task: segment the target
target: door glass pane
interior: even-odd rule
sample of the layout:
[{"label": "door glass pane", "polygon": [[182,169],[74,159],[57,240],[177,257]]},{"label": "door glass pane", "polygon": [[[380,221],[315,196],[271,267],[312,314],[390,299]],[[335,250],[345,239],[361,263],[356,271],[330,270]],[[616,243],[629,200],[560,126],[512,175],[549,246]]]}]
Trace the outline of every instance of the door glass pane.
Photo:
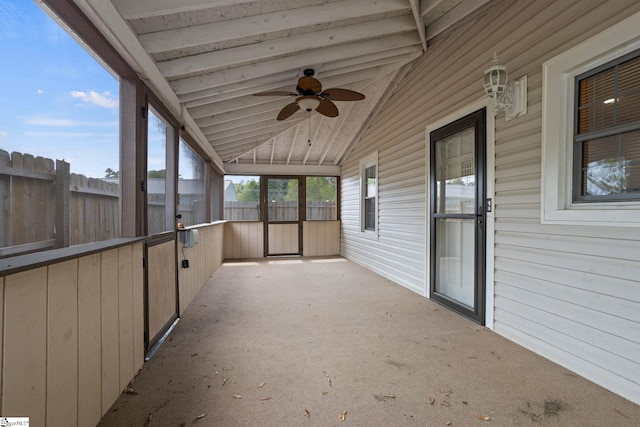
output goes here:
[{"label": "door glass pane", "polygon": [[435,290],[453,300],[468,307],[473,309],[474,305],[475,284],[474,280],[475,262],[475,219],[448,219],[438,218],[436,222],[436,228],[435,281]]},{"label": "door glass pane", "polygon": [[470,128],[435,142],[436,207],[436,213],[459,214],[475,214],[475,196],[476,192],[474,148],[475,150],[474,128]]},{"label": "door glass pane", "polygon": [[167,231],[167,227],[166,214],[167,210],[166,201],[166,187],[167,173],[166,169],[167,159],[167,139],[169,135],[169,125],[156,113],[151,109],[149,109],[148,117],[147,160],[147,212],[148,234],[151,235]]},{"label": "door glass pane", "polygon": [[267,197],[268,205],[268,210],[267,215],[269,221],[298,221],[298,179],[268,179],[268,193]]}]

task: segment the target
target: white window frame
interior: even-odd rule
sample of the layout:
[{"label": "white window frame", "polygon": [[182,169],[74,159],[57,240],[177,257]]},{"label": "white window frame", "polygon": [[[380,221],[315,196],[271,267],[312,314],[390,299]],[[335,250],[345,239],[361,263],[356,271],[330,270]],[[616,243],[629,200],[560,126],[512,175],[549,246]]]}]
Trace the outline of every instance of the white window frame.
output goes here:
[{"label": "white window frame", "polygon": [[[360,230],[363,236],[377,240],[379,235],[379,178],[378,155],[378,151],[374,151],[359,161],[360,181]],[[367,182],[366,181],[366,170],[372,166],[375,166],[376,191],[375,198],[375,230],[371,230],[365,229],[365,198]]]},{"label": "white window frame", "polygon": [[573,130],[575,102],[575,77],[581,74],[636,50],[640,49],[640,12],[544,63],[543,71],[542,118],[542,183],[541,220],[543,224],[593,225],[608,226],[640,227],[640,202],[610,202],[574,203],[572,199],[573,165]]}]

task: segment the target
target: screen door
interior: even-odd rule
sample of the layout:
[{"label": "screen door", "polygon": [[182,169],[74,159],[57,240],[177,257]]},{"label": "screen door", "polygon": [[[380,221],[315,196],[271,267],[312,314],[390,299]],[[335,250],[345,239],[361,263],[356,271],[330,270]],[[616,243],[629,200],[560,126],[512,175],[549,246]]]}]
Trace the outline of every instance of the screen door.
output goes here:
[{"label": "screen door", "polygon": [[484,325],[485,289],[485,189],[484,166],[485,158],[485,110],[483,109],[430,133],[430,244],[431,298]]}]

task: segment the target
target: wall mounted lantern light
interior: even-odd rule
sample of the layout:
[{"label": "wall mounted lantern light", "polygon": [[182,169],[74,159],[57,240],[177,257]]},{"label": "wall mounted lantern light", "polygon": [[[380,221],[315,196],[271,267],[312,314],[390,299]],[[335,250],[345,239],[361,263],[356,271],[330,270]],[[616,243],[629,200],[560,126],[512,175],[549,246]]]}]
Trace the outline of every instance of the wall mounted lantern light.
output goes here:
[{"label": "wall mounted lantern light", "polygon": [[506,66],[499,64],[495,51],[491,66],[484,71],[483,87],[486,93],[492,100],[493,109],[496,114],[502,109],[505,113],[505,120],[510,120],[527,113],[527,77],[526,75],[510,83],[508,77]]}]

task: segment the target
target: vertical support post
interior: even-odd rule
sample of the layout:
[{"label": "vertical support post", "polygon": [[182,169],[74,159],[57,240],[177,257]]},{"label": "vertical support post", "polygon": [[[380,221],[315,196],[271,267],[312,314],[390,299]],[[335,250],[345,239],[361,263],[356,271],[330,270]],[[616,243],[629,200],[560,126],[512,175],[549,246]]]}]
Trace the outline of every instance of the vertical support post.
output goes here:
[{"label": "vertical support post", "polygon": [[120,81],[120,120],[121,124],[120,139],[120,168],[119,172],[120,184],[120,209],[121,237],[135,237],[145,235],[145,207],[146,203],[145,194],[141,189],[141,183],[146,173],[146,162],[144,154],[144,149],[146,138],[146,118],[141,117],[140,108],[145,105],[143,89],[137,79],[122,79]]},{"label": "vertical support post", "polygon": [[69,190],[70,184],[70,164],[61,160],[56,160],[55,202],[55,248],[69,247],[69,202],[70,194]]}]

